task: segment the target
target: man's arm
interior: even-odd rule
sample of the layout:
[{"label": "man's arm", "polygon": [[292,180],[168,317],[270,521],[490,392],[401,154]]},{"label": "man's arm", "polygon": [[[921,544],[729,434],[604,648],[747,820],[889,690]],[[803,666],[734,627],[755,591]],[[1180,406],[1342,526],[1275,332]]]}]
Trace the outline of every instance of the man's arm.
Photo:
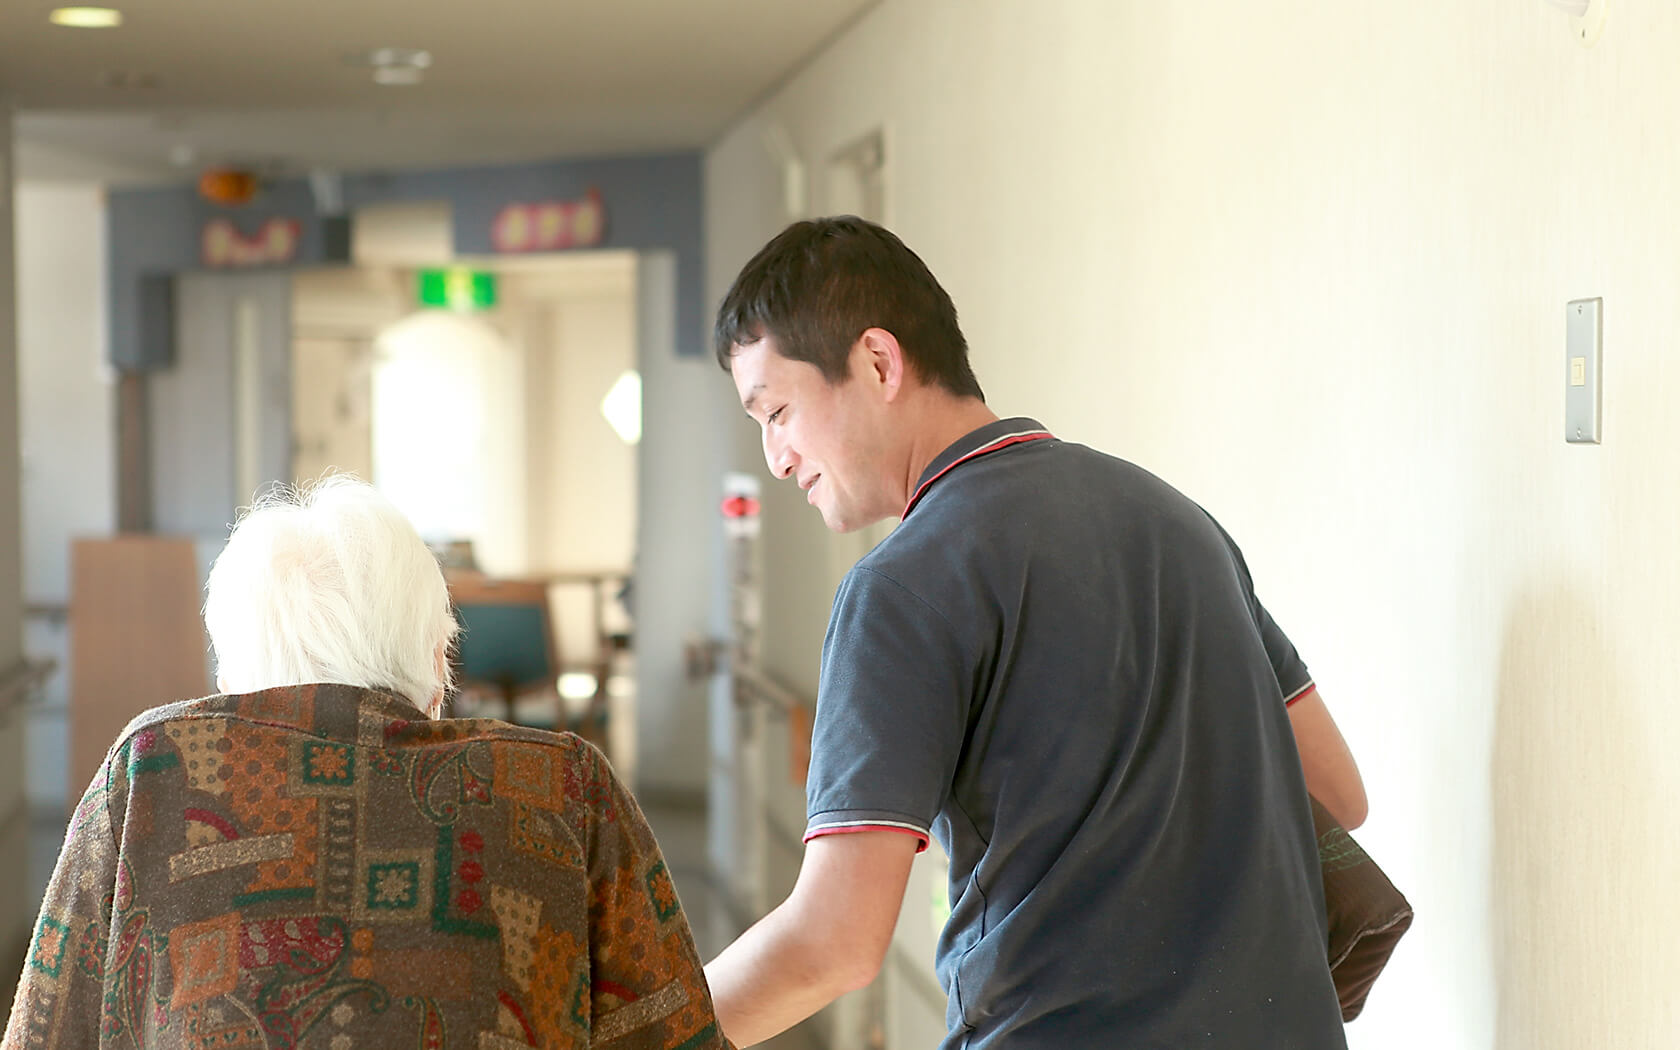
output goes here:
[{"label": "man's arm", "polygon": [[801,1021],[846,992],[866,986],[879,971],[897,921],[912,861],[920,843],[914,835],[882,830],[819,836],[808,844],[797,883],[789,897],[707,965],[706,974],[721,1027],[731,1043],[744,1047],[763,1041]]},{"label": "man's arm", "polygon": [[1367,800],[1359,770],[1343,737],[1317,689],[1313,686],[1289,705],[1289,714],[1309,794],[1316,798],[1344,828],[1352,830],[1363,823],[1367,815]]}]

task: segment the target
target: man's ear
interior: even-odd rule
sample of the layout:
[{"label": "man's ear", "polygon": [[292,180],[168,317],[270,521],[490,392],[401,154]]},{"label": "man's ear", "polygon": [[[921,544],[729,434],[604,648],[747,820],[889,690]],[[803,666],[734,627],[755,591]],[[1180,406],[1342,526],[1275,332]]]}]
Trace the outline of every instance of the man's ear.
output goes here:
[{"label": "man's ear", "polygon": [[868,328],[861,334],[853,349],[862,351],[864,367],[868,370],[868,377],[882,389],[886,401],[895,400],[904,388],[908,377],[907,364],[901,344],[891,332],[880,328]]}]

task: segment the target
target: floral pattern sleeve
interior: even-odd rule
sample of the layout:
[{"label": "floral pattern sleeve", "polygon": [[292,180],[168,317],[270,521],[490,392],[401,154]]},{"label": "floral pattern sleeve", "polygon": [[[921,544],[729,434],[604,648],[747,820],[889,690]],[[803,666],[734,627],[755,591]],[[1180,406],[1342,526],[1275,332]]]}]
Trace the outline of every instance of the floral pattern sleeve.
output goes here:
[{"label": "floral pattern sleeve", "polygon": [[716,1023],[702,965],[668,869],[641,810],[594,749],[583,761],[586,799],[599,800],[585,808],[591,820],[585,839],[591,883],[589,1005],[592,1016],[592,1044],[619,1050],[695,1050],[729,1047]]},{"label": "floral pattern sleeve", "polygon": [[[122,989],[112,987],[108,996],[105,978],[111,963],[110,925],[118,888],[118,856],[109,813],[109,757],[83,796],[71,820],[64,845],[36,921],[4,1037],[3,1050],[51,1050],[99,1046],[106,1008],[144,1011],[144,998],[117,998]],[[142,934],[119,946],[127,955],[116,961],[130,969],[149,958],[150,943],[141,944]]]},{"label": "floral pattern sleeve", "polygon": [[2,1050],[145,1047],[430,1050],[469,1046],[475,1050],[710,1050],[727,1046],[716,1025],[699,958],[667,870],[644,818],[599,751],[578,737],[486,720],[417,718],[412,704],[372,690],[336,685],[308,685],[183,702],[144,713],[125,730],[78,807],[34,931]]}]

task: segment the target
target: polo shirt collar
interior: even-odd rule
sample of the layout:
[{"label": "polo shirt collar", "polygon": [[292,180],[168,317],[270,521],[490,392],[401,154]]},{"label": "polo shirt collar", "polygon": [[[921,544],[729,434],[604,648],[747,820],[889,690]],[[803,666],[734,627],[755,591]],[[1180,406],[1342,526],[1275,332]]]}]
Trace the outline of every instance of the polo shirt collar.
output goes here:
[{"label": "polo shirt collar", "polygon": [[907,518],[934,484],[947,473],[965,462],[1020,443],[1053,438],[1053,434],[1035,420],[1025,417],[1014,417],[993,422],[971,432],[952,444],[931,462],[925,470],[901,517]]}]

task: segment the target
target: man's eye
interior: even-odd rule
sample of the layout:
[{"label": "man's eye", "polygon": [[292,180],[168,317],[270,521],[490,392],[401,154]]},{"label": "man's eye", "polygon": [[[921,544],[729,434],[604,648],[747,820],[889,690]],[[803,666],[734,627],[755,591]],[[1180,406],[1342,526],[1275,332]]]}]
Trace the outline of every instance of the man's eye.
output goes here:
[{"label": "man's eye", "polygon": [[766,423],[775,423],[785,410],[785,406],[784,408],[779,408],[766,417]]}]

